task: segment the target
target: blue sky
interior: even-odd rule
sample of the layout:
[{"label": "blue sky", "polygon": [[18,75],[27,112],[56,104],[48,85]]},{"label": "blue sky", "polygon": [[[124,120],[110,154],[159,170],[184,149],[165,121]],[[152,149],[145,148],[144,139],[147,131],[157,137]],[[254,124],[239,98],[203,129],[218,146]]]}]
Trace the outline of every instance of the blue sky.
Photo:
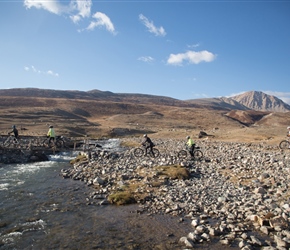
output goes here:
[{"label": "blue sky", "polygon": [[117,93],[137,93],[167,96],[182,100],[236,95],[246,91],[256,90],[274,95],[290,104],[290,1],[243,1],[164,1],[133,1],[49,0],[27,0],[23,1],[13,0],[0,0],[0,64],[0,89],[33,87],[37,88],[86,91],[95,89]]}]

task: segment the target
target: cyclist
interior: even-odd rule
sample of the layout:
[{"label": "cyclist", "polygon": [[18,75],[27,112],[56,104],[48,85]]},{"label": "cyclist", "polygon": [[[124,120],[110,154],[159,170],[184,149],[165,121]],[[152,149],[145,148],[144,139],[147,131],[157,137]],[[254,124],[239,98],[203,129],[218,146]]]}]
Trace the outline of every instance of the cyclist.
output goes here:
[{"label": "cyclist", "polygon": [[187,140],[186,144],[188,148],[189,152],[191,155],[192,156],[193,156],[193,152],[195,148],[195,142],[189,137],[191,136],[187,136],[186,138]]},{"label": "cyclist", "polygon": [[144,138],[141,144],[146,148],[146,153],[147,151],[147,149],[150,148],[150,152],[154,155],[153,150],[154,144],[151,140],[147,135],[148,134],[144,134],[143,136]]},{"label": "cyclist", "polygon": [[52,140],[54,143],[55,139],[55,132],[53,126],[51,126],[53,125],[49,126],[49,130],[47,134],[47,137],[49,137],[49,142],[50,144]]},{"label": "cyclist", "polygon": [[287,137],[290,137],[290,126],[288,126],[287,129],[288,130]]},{"label": "cyclist", "polygon": [[8,133],[9,136],[11,133],[14,133],[14,138],[15,136],[14,141],[17,141],[18,137],[19,136],[18,131],[15,124],[14,126],[13,124],[12,129],[13,130]]}]

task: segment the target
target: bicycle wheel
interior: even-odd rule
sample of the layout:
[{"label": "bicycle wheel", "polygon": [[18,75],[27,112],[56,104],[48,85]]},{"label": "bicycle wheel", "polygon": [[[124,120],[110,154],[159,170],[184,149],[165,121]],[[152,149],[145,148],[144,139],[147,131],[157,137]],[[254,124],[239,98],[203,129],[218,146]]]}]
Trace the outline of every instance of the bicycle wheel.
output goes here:
[{"label": "bicycle wheel", "polygon": [[42,147],[49,147],[49,143],[48,139],[44,139],[41,144]]},{"label": "bicycle wheel", "polygon": [[152,151],[153,151],[153,155],[150,151],[150,156],[153,158],[159,157],[160,153],[158,149],[157,148],[153,148]]},{"label": "bicycle wheel", "polygon": [[3,142],[3,146],[5,147],[9,147],[11,143],[11,140],[8,138],[7,140]]},{"label": "bicycle wheel", "polygon": [[203,152],[200,150],[195,150],[193,153],[194,159],[199,160],[201,160],[203,157]]},{"label": "bicycle wheel", "polygon": [[59,140],[57,140],[55,144],[57,148],[62,148],[63,146],[63,141]]},{"label": "bicycle wheel", "polygon": [[184,158],[186,158],[188,153],[187,152],[186,150],[181,150],[178,152],[178,156],[177,154],[178,158],[186,159]]},{"label": "bicycle wheel", "polygon": [[290,142],[286,140],[282,140],[279,145],[279,148],[282,149],[289,149],[290,143]]},{"label": "bicycle wheel", "polygon": [[135,157],[140,157],[144,156],[144,150],[141,148],[138,148],[134,149],[133,153]]},{"label": "bicycle wheel", "polygon": [[47,138],[43,140],[42,145],[42,146],[46,148],[50,148],[56,145],[55,144],[53,141],[49,142],[49,138],[48,140]]}]

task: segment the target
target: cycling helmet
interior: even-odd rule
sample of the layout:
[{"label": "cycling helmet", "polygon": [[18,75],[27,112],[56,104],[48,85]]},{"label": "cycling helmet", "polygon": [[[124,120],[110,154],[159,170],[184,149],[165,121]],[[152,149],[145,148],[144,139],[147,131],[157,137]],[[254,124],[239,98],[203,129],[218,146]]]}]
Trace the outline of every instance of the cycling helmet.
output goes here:
[{"label": "cycling helmet", "polygon": [[12,128],[16,128],[16,125],[13,125]]},{"label": "cycling helmet", "polygon": [[190,137],[191,136],[187,136],[186,139],[189,139]]},{"label": "cycling helmet", "polygon": [[147,134],[144,134],[143,137],[147,137]]},{"label": "cycling helmet", "polygon": [[51,126],[50,124],[49,128],[53,128],[52,124]]}]

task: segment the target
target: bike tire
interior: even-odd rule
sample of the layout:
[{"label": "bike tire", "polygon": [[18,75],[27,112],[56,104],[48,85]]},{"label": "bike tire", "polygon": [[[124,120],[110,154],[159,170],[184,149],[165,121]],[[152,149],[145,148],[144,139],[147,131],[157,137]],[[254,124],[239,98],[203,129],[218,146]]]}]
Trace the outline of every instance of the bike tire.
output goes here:
[{"label": "bike tire", "polygon": [[179,157],[177,158],[182,158],[183,159],[187,158],[188,153],[187,152],[186,150],[181,150],[179,151],[177,156]]},{"label": "bike tire", "polygon": [[286,140],[282,140],[279,145],[279,148],[282,149],[289,149],[290,143],[290,142]]},{"label": "bike tire", "polygon": [[203,152],[200,150],[194,150],[193,155],[194,159],[197,160],[201,160],[203,157]]},{"label": "bike tire", "polygon": [[46,148],[50,147],[48,140],[49,139],[44,139],[41,144],[42,147],[46,147]]},{"label": "bike tire", "polygon": [[53,141],[49,142],[49,139],[44,139],[42,143],[42,147],[49,148],[51,148],[55,146],[55,143]]},{"label": "bike tire", "polygon": [[62,148],[63,146],[63,142],[59,140],[57,142],[56,140],[55,146],[58,148]]},{"label": "bike tire", "polygon": [[11,142],[8,138],[7,140],[3,142],[3,146],[5,147],[9,147],[11,144]]},{"label": "bike tire", "polygon": [[143,156],[144,156],[144,152],[146,152],[141,148],[137,148],[133,150],[133,152],[134,156],[139,158]]},{"label": "bike tire", "polygon": [[150,155],[152,158],[156,158],[159,157],[160,153],[158,149],[157,148],[153,148],[152,151],[153,151],[153,155],[150,151]]},{"label": "bike tire", "polygon": [[12,136],[10,136],[3,142],[3,146],[6,147],[10,147],[11,145],[15,145],[14,146],[19,144],[19,143],[18,139]]}]

